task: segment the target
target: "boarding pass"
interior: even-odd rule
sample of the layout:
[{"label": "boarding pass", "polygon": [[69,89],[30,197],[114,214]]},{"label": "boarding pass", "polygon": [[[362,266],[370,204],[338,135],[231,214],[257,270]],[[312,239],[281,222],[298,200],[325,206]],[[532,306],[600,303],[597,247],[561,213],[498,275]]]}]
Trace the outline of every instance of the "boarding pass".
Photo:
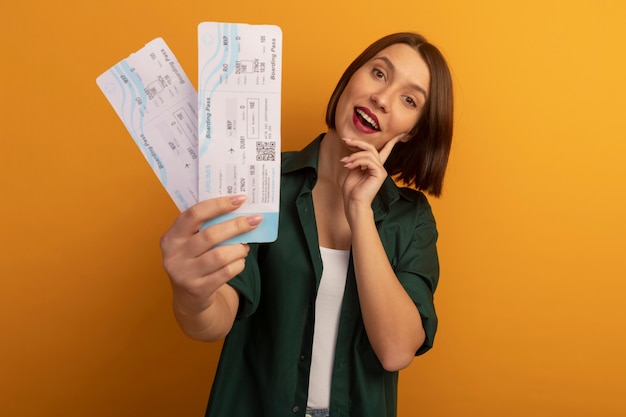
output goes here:
[{"label": "boarding pass", "polygon": [[98,85],[115,110],[157,176],[178,208],[182,211],[196,203],[198,199],[197,181],[198,177],[197,150],[198,146],[197,111],[197,93],[173,54],[162,38],[157,38],[147,44],[143,48],[124,59],[96,79]]},{"label": "boarding pass", "polygon": [[223,195],[246,194],[248,199],[239,210],[213,220],[208,225],[241,215],[260,214],[264,216],[263,222],[253,231],[233,239],[228,242],[270,242],[277,238],[280,190],[280,152],[281,146],[280,127],[282,41],[282,32],[278,26],[203,22],[198,27],[199,64],[198,97],[199,157],[199,200]]},{"label": "boarding pass", "polygon": [[161,38],[153,40],[97,78],[97,83],[111,104],[174,202],[181,211],[204,199],[225,195],[247,194],[247,202],[234,213],[214,219],[208,225],[241,215],[262,214],[265,219],[256,230],[224,242],[270,242],[277,238],[280,185],[280,103],[282,44],[282,32],[277,26],[222,23],[202,23],[198,26],[200,79],[198,95],[169,48]]}]

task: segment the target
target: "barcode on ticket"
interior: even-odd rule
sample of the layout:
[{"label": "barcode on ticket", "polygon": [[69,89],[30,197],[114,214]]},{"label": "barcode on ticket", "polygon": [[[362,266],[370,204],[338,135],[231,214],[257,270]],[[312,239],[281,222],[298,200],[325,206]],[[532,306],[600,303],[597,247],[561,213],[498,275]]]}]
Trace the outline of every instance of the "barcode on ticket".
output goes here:
[{"label": "barcode on ticket", "polygon": [[276,161],[276,142],[274,141],[269,142],[261,141],[256,141],[256,161]]}]

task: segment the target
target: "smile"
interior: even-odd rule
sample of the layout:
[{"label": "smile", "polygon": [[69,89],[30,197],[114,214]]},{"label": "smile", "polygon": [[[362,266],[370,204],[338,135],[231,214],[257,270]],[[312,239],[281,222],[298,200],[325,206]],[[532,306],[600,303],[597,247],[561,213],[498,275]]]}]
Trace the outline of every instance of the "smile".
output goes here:
[{"label": "smile", "polygon": [[364,110],[360,108],[355,108],[355,112],[358,118],[365,126],[369,127],[374,130],[379,131],[380,131],[380,128],[376,119],[373,115],[371,116]]}]

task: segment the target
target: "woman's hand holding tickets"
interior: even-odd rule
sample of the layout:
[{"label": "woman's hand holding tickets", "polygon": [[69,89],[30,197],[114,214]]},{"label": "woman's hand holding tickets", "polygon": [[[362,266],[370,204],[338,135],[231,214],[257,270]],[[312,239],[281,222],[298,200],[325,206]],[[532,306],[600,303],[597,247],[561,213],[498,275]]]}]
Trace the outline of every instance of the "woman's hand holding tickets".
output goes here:
[{"label": "woman's hand holding tickets", "polygon": [[206,221],[233,211],[242,205],[246,198],[242,195],[218,197],[200,202],[180,214],[169,229],[162,237],[160,243],[163,259],[163,265],[170,278],[173,294],[173,306],[176,317],[184,332],[189,336],[195,339],[208,341],[220,339],[225,336],[232,326],[238,306],[238,295],[235,289],[225,283],[244,270],[246,256],[249,251],[248,245],[242,244],[219,245],[224,241],[254,229],[262,222],[262,216],[258,215],[237,217],[199,230]]}]

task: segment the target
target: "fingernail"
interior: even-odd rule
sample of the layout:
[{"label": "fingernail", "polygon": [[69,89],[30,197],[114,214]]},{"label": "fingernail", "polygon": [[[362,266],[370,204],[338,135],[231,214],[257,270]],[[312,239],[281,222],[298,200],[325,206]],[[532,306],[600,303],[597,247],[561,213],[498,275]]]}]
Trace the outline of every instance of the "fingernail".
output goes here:
[{"label": "fingernail", "polygon": [[253,215],[246,218],[250,226],[256,226],[261,223],[262,219],[263,221],[263,216],[261,215]]},{"label": "fingernail", "polygon": [[246,199],[247,198],[246,195],[232,195],[234,196],[230,196],[230,203],[233,205],[241,205]]}]

